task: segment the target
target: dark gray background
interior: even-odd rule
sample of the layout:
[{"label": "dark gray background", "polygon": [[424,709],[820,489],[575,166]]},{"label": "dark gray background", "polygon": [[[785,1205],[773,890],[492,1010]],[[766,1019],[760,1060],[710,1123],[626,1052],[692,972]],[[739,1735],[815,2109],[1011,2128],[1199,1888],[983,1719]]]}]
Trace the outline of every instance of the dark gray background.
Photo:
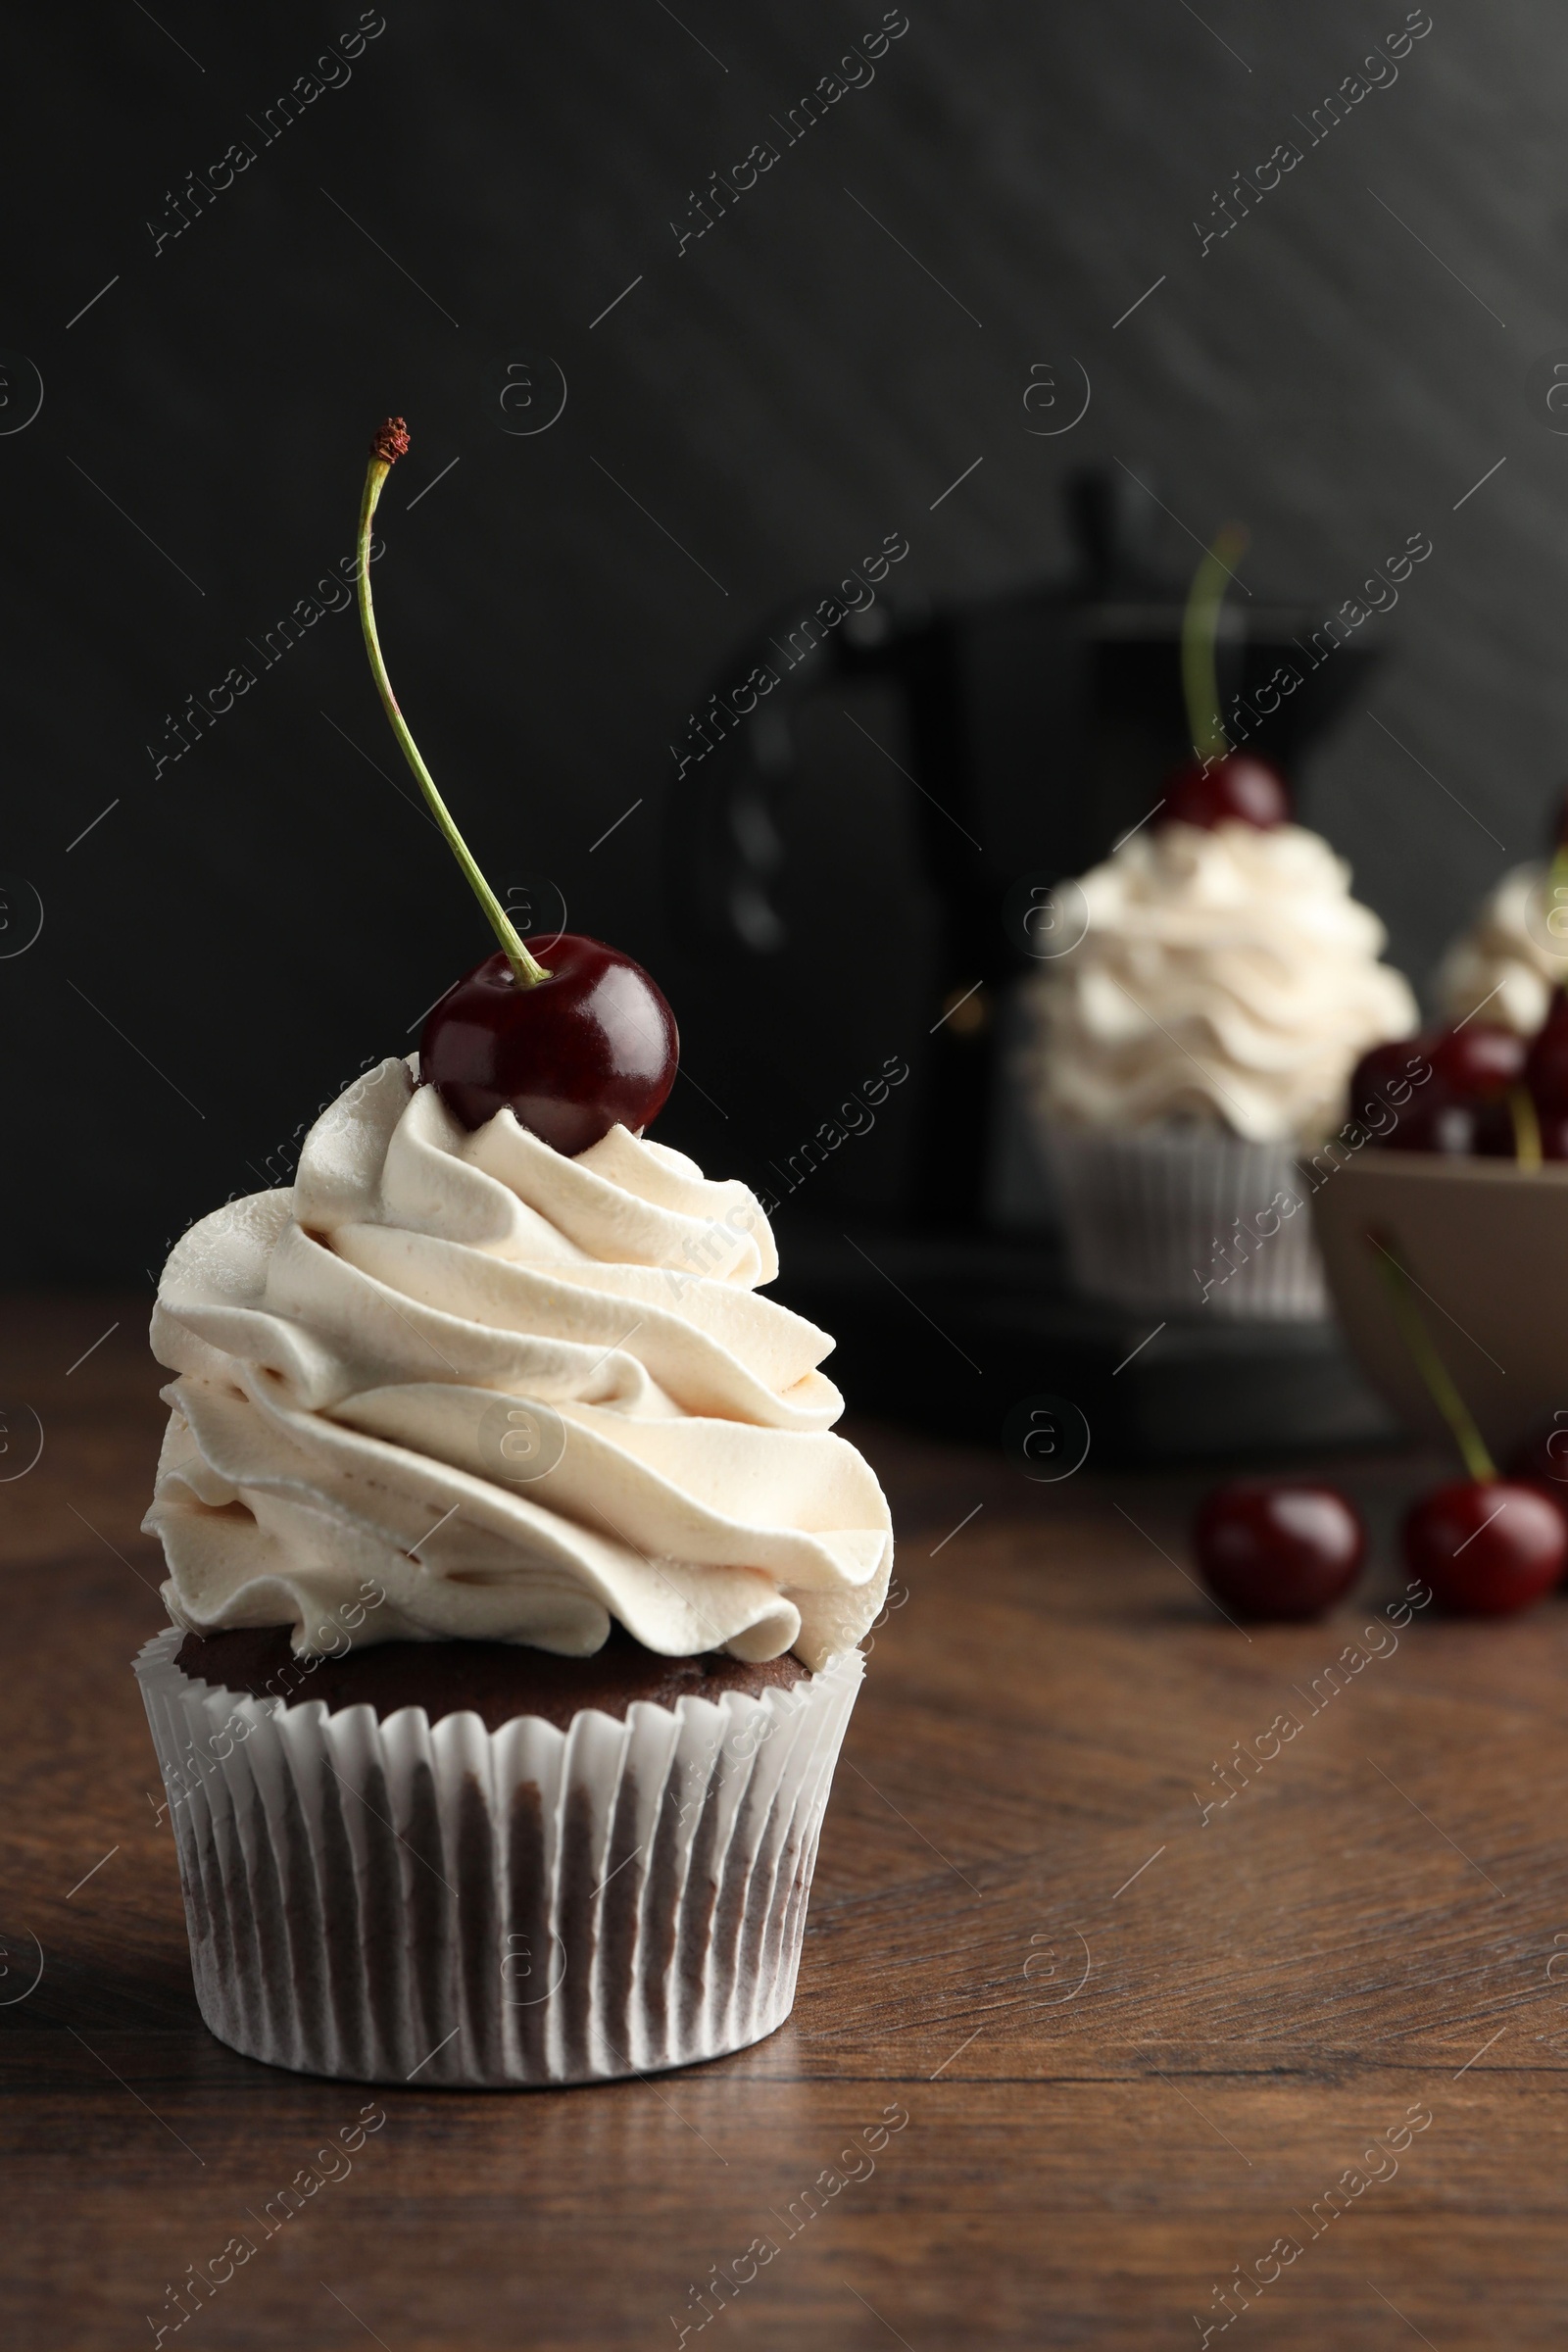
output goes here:
[{"label": "dark gray background", "polygon": [[[403,706],[492,878],[557,879],[573,922],[642,956],[677,1004],[689,1067],[716,1101],[745,1096],[744,1138],[682,1087],[661,1132],[754,1173],[758,1149],[786,1152],[923,1010],[900,860],[817,846],[789,885],[817,927],[804,1053],[780,1054],[789,998],[768,997],[750,1048],[662,905],[658,849],[678,726],[734,641],[763,612],[903,529],[906,589],[973,594],[1061,567],[1064,472],[1114,456],[1151,472],[1193,532],[1245,517],[1250,580],[1334,606],[1415,529],[1436,543],[1384,630],[1400,645],[1369,699],[1409,756],[1358,711],[1320,758],[1311,803],[1418,982],[1485,884],[1536,845],[1568,761],[1568,443],[1549,433],[1530,364],[1568,336],[1568,32],[1544,0],[1435,2],[1432,33],[1205,259],[1193,226],[1236,167],[1258,165],[1406,14],[1401,6],[1107,0],[1080,9],[910,0],[907,35],[704,240],[675,253],[691,191],[739,159],[882,12],[811,0],[736,12],[703,0],[554,10],[386,2],[386,27],[352,70],[156,259],[147,223],[359,16],[355,4],[253,12],[163,0],[156,22],[129,1],[98,12],[31,11],[9,27],[4,172],[8,285],[0,344],[42,371],[42,413],[0,444],[6,524],[4,870],[42,894],[43,935],[0,969],[6,1065],[5,1278],[142,1281],[191,1215],[289,1169],[294,1128],[368,1055],[407,1048],[419,1011],[490,943],[463,883],[417,809],[373,697],[352,612],[326,616],[188,757],[154,780],[146,747],[350,548],[368,430],[389,409],[409,416],[416,448],[389,487],[378,609]],[[528,439],[497,430],[487,361],[554,354],[570,388],[560,422]],[[1090,415],[1054,441],[1022,430],[1029,365],[1071,351],[1092,374]],[[836,822],[893,822],[886,763],[850,742],[824,766],[817,796]]]}]

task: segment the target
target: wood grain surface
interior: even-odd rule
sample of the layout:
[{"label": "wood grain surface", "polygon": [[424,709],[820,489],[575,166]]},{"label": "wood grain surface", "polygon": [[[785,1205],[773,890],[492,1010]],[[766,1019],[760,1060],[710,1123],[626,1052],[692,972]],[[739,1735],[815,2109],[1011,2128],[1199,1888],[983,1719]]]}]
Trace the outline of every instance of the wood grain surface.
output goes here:
[{"label": "wood grain surface", "polygon": [[[794,2020],[738,2058],[661,2079],[568,2092],[472,2095],[318,2082],[245,2061],[207,2034],[192,1996],[174,1858],[129,1657],[161,1621],[158,1549],[138,1533],[162,1421],[140,1299],[81,1296],[7,1306],[1,1376],[12,1466],[26,1461],[37,1414],[43,1454],[0,1489],[7,1680],[4,1724],[0,2334],[21,2352],[169,2342],[214,2347],[384,2345],[386,2352],[679,2345],[877,2347],[1192,2345],[1232,2311],[1229,2340],[1302,2347],[1556,2345],[1563,2340],[1568,1963],[1566,1608],[1496,1626],[1399,1620],[1390,1521],[1429,1466],[1407,1457],[1337,1466],[1379,1531],[1365,1590],[1326,1626],[1244,1633],[1216,1615],[1186,1576],[1191,1482],[1155,1478],[1034,1485],[999,1457],[858,1430],[891,1491],[901,1541],[896,1606],[879,1632],[827,1820]],[[256,2248],[178,2329],[169,2288],[240,2237]],[[278,2192],[298,2180],[306,2201],[283,2223]]]}]

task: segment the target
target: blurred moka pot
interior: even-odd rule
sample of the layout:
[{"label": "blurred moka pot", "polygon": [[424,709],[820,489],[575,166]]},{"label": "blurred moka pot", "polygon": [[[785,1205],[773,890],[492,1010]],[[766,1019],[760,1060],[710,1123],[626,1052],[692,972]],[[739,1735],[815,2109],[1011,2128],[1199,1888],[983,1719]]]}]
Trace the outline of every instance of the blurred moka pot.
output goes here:
[{"label": "blurred moka pot", "polygon": [[[1050,926],[1070,919],[1070,893],[1052,899],[1053,886],[1087,869],[1155,810],[1168,771],[1189,753],[1179,648],[1189,581],[1156,561],[1160,503],[1128,471],[1078,473],[1065,486],[1076,563],[1069,578],[954,604],[928,603],[900,586],[906,542],[897,531],[825,594],[799,597],[737,649],[677,736],[667,833],[669,890],[682,934],[720,982],[713,1020],[734,1022],[732,1041],[711,1031],[724,1074],[725,1144],[782,1173],[796,1126],[829,1114],[852,1073],[840,1066],[832,1006],[854,1004],[867,1053],[896,1050],[911,1070],[897,1106],[897,1150],[864,1150],[816,1174],[801,1205],[821,1218],[846,1201],[926,1233],[968,1234],[1028,1221],[1027,1191],[1010,1178],[1022,1124],[1009,1102],[1006,1004],[1017,977],[1056,945]],[[1301,801],[1300,769],[1308,750],[1363,686],[1378,653],[1324,626],[1324,607],[1271,601],[1238,577],[1223,613],[1217,662],[1227,731],[1280,765]],[[854,839],[857,801],[883,812]],[[742,1049],[746,1032],[768,1039],[765,1056]],[[821,994],[822,972],[833,973],[838,999]]]}]

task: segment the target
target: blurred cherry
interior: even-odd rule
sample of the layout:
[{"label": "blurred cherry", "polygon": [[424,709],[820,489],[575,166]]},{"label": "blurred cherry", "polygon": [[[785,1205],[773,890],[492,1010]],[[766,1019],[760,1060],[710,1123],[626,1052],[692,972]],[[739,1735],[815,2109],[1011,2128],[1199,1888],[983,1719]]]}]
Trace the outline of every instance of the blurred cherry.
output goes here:
[{"label": "blurred cherry", "polygon": [[1205,764],[1195,760],[1178,768],[1167,782],[1165,800],[1156,821],[1162,826],[1176,821],[1208,830],[1226,822],[1242,822],[1264,831],[1292,821],[1292,802],[1288,785],[1275,766],[1251,755],[1231,751]]},{"label": "blurred cherry", "polygon": [[1508,1096],[1522,1083],[1528,1046],[1517,1034],[1497,1024],[1470,1022],[1461,1027],[1373,1048],[1356,1065],[1349,1088],[1349,1113],[1384,1148],[1447,1156],[1517,1156],[1517,1133]]},{"label": "blurred cherry", "polygon": [[1465,1106],[1473,1112],[1474,1130],[1471,1152],[1480,1155],[1500,1157],[1512,1160],[1519,1158],[1519,1136],[1508,1099],[1502,1098],[1478,1102]]},{"label": "blurred cherry", "polygon": [[1430,1089],[1412,1101],[1394,1128],[1379,1140],[1391,1149],[1448,1156],[1491,1155],[1513,1157],[1515,1149],[1513,1125],[1506,1100],[1456,1102],[1436,1092],[1436,1080]]},{"label": "blurred cherry", "polygon": [[1214,1489],[1200,1504],[1194,1523],[1194,1544],[1199,1564],[1212,1592],[1227,1608],[1255,1619],[1303,1621],[1320,1617],[1352,1586],[1360,1570],[1366,1538],[1357,1512],[1338,1491],[1327,1487],[1271,1485],[1240,1480]]},{"label": "blurred cherry", "polygon": [[1558,1583],[1568,1563],[1568,1521],[1556,1504],[1534,1486],[1512,1480],[1462,1479],[1446,1483],[1415,1502],[1405,1520],[1401,1538],[1409,1570],[1429,1584],[1439,1601],[1453,1614],[1507,1615],[1534,1604]]},{"label": "blurred cherry", "polygon": [[1523,1075],[1543,1120],[1557,1115],[1568,1115],[1568,995],[1560,987],[1554,991],[1544,1025],[1530,1046]]},{"label": "blurred cherry", "polygon": [[1528,1049],[1527,1041],[1501,1025],[1471,1020],[1462,1026],[1440,1033],[1424,1045],[1437,1083],[1455,1099],[1499,1097],[1519,1081],[1524,1069]]},{"label": "blurred cherry", "polygon": [[1431,1064],[1421,1038],[1391,1041],[1371,1048],[1356,1063],[1348,1089],[1350,1120],[1361,1124],[1388,1123],[1390,1111],[1400,1120],[1431,1083]]}]

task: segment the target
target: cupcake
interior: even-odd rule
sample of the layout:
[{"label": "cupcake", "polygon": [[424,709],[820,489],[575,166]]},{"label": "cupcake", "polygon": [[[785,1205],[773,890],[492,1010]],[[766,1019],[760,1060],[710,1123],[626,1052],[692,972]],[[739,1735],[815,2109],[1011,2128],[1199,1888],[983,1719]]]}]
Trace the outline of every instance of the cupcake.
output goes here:
[{"label": "cupcake", "polygon": [[1488,1021],[1531,1037],[1543,1028],[1554,989],[1568,982],[1568,936],[1547,926],[1562,923],[1561,909],[1546,910],[1547,867],[1544,862],[1526,862],[1505,873],[1486,896],[1470,925],[1449,947],[1436,976],[1440,1010],[1455,1024],[1484,1010]]},{"label": "cupcake", "polygon": [[[165,1546],[170,1625],[135,1662],[175,1826],[198,2000],[212,2032],[248,2056],[320,2075],[472,2086],[577,2082],[689,2063],[749,2045],[789,2015],[822,1810],[862,1670],[858,1642],[885,1601],[893,1548],[886,1501],[860,1454],[831,1431],[843,1401],[818,1367],[832,1341],[760,1292],[778,1264],[760,1202],[643,1134],[675,1076],[675,1027],[661,993],[630,959],[582,937],[520,942],[471,868],[502,949],[455,986],[428,1016],[417,1057],[386,1059],[330,1105],[308,1134],[294,1185],[230,1203],[189,1230],[165,1266],[151,1332],[172,1412],[147,1525]],[[378,435],[362,514],[360,599],[373,669],[411,765],[468,872],[472,865],[393,704],[375,637],[364,550],[381,482],[407,435]]]},{"label": "cupcake", "polygon": [[1200,570],[1190,611],[1185,662],[1196,758],[1170,780],[1155,814],[1071,889],[1082,936],[1025,983],[1024,1089],[1056,1188],[1072,1273],[1084,1292],[1129,1309],[1165,1315],[1207,1308],[1226,1317],[1318,1318],[1327,1310],[1322,1276],[1297,1178],[1297,1156],[1341,1123],[1348,1076],[1367,1047],[1413,1032],[1418,1011],[1406,980],[1379,959],[1387,936],[1377,918],[1349,896],[1349,870],[1319,836],[1293,822],[1286,783],[1264,760],[1227,749],[1215,719],[1212,651],[1217,585]]},{"label": "cupcake", "polygon": [[1135,835],[1080,883],[1089,923],[1078,949],[1029,984],[1034,1025],[1028,1088],[1058,1192],[1074,1274],[1083,1290],[1131,1308],[1182,1312],[1207,1302],[1222,1315],[1313,1317],[1324,1312],[1324,1292],[1306,1217],[1298,1215],[1297,1156],[1341,1123],[1348,1074],[1367,1046],[1413,1031],[1418,1011],[1406,981],[1380,960],[1383,926],[1348,895],[1348,870],[1318,836],[1297,825],[1227,820],[1209,828],[1178,820]]}]

